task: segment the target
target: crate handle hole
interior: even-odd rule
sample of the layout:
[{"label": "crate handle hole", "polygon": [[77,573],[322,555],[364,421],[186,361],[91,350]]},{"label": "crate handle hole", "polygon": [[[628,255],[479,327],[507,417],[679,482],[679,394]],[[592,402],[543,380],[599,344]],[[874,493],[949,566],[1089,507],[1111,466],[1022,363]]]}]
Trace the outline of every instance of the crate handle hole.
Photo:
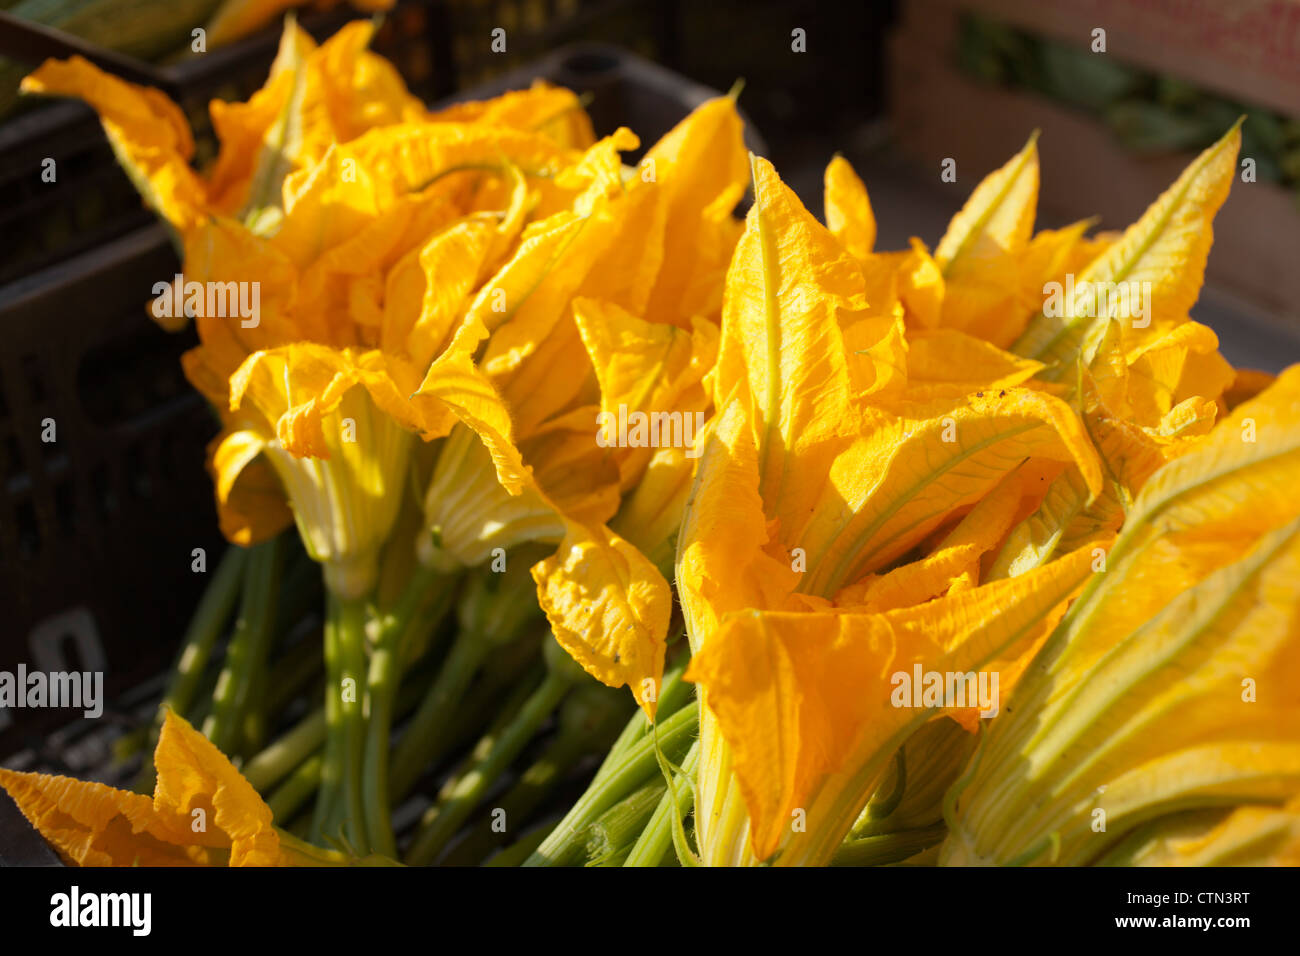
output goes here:
[{"label": "crate handle hole", "polygon": [[618,67],[619,61],[616,57],[609,54],[592,51],[585,51],[576,53],[566,58],[563,63],[563,69],[576,74],[587,76],[610,72]]}]

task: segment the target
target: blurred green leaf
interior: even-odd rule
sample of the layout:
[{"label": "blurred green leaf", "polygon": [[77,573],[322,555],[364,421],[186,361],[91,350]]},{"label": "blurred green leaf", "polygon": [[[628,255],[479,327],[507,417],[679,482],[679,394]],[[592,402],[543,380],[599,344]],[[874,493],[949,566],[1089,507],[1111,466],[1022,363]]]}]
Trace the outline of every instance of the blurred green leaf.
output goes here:
[{"label": "blurred green leaf", "polygon": [[1109,56],[1052,43],[1043,44],[1040,54],[1044,70],[1044,78],[1049,94],[1063,101],[1091,109],[1103,109],[1133,91],[1138,85],[1141,78],[1138,72],[1122,65]]},{"label": "blurred green leaf", "polygon": [[1194,85],[1176,77],[1162,75],[1156,77],[1156,94],[1157,102],[1170,109],[1180,109],[1193,110],[1201,106],[1205,98],[1200,90]]},{"label": "blurred green leaf", "polygon": [[1295,146],[1282,155],[1279,165],[1285,180],[1294,183],[1300,183],[1300,146]]},{"label": "blurred green leaf", "polygon": [[1125,147],[1135,152],[1147,153],[1183,151],[1195,148],[1205,142],[1205,124],[1198,119],[1181,116],[1152,103],[1135,100],[1115,104],[1105,112],[1106,121]]},{"label": "blurred green leaf", "polygon": [[1248,117],[1243,127],[1243,136],[1258,143],[1260,148],[1272,156],[1279,156],[1284,147],[1284,136],[1281,122],[1274,114],[1262,110],[1254,109],[1245,111]]}]

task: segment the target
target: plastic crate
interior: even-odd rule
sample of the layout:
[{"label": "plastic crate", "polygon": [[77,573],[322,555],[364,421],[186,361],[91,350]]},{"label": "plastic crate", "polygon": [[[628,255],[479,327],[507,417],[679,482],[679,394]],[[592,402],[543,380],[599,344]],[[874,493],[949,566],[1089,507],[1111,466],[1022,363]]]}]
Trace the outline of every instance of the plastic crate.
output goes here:
[{"label": "plastic crate", "polygon": [[[525,88],[538,77],[591,98],[586,106],[597,135],[607,135],[623,124],[633,129],[641,141],[641,149],[624,157],[636,159],[696,106],[720,93],[716,90],[692,81],[664,67],[612,45],[585,42],[564,47],[528,64],[448,98],[447,103],[491,97],[511,89]],[[768,146],[746,116],[745,141],[751,151],[766,156]]]},{"label": "plastic crate", "polygon": [[[58,710],[14,710],[0,730],[0,762],[18,768],[67,773],[127,786],[134,767],[111,762],[111,740],[151,720],[162,672],[169,666],[205,579],[190,570],[192,548],[205,547],[210,570],[221,550],[203,448],[218,428],[211,413],[180,375],[179,354],[193,343],[192,333],[167,334],[152,324],[145,311],[153,281],[176,272],[178,262],[162,227],[148,226],[52,269],[0,289],[0,321],[8,334],[0,359],[0,443],[4,493],[0,498],[0,605],[6,612],[0,631],[0,669],[12,669],[20,661],[45,670],[104,669],[106,706],[103,718],[93,721]],[[628,124],[649,144],[715,92],[612,46],[586,45],[565,48],[454,99],[482,99],[542,78],[590,96],[589,110],[598,136]],[[0,799],[0,862],[41,863],[29,841],[9,843],[8,836],[27,828],[8,799]],[[41,442],[41,421],[55,418],[57,442]],[[747,127],[749,148],[765,153],[762,139]],[[62,663],[35,663],[61,653]]]},{"label": "plastic crate", "polygon": [[[20,278],[152,222],[152,215],[142,206],[138,193],[117,164],[93,110],[72,100],[45,103],[0,123],[0,191],[7,199],[0,211],[0,284]],[[279,43],[278,25],[206,54],[169,66],[155,68],[158,84],[185,110],[195,135],[196,161],[200,166],[216,152],[207,108],[211,99],[243,100],[263,85]],[[372,48],[398,65],[416,94],[434,99],[452,90],[455,76],[434,71],[433,38],[445,34],[446,21],[441,0],[404,0],[387,16]],[[301,17],[302,26],[319,39],[328,36],[354,15],[341,9]],[[57,186],[42,181],[43,162],[48,158],[56,160]]]},{"label": "plastic crate", "polygon": [[454,0],[447,5],[449,31],[446,37],[446,53],[454,65],[460,86],[476,86],[523,67],[548,51],[575,41],[613,43],[663,63],[676,64],[679,55],[677,29],[679,17],[677,0]]}]

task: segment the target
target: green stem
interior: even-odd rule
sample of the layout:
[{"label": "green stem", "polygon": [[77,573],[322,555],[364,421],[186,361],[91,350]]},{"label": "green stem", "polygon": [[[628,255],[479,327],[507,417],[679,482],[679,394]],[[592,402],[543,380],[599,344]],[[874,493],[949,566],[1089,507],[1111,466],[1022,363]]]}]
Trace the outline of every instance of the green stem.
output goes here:
[{"label": "green stem", "polygon": [[323,754],[314,754],[300,764],[278,788],[267,798],[267,803],[272,811],[274,822],[282,825],[291,819],[316,791],[320,785],[322,768],[324,761]]},{"label": "green stem", "polygon": [[225,663],[214,692],[213,709],[203,724],[203,732],[216,746],[228,755],[233,754],[241,738],[243,717],[252,699],[252,688],[257,674],[265,665],[273,638],[273,628],[285,547],[283,537],[277,537],[253,547],[244,569],[243,596],[234,635],[228,648]]},{"label": "green stem", "polygon": [[534,688],[540,684],[545,672],[533,654],[532,658],[519,657],[507,668],[500,668],[495,660],[491,662],[469,688],[466,699],[447,726],[442,752],[435,759],[434,766],[442,756],[459,751],[486,737],[494,737],[513,717]]},{"label": "green stem", "polygon": [[221,670],[216,670],[205,675],[200,692],[197,696],[195,701],[185,715],[188,722],[193,726],[201,728],[207,719],[208,715],[212,712],[217,681],[220,675]]},{"label": "green stem", "polygon": [[270,676],[269,670],[265,663],[254,671],[249,693],[249,701],[242,711],[238,737],[240,742],[237,748],[240,754],[255,754],[264,747],[267,730],[266,691]]},{"label": "green stem", "polygon": [[367,687],[371,703],[364,744],[362,798],[367,832],[374,851],[390,857],[396,857],[396,845],[389,812],[388,777],[388,759],[394,696],[398,683],[397,640],[391,639],[376,644],[371,656]]},{"label": "green stem", "polygon": [[322,651],[322,640],[319,630],[308,634],[282,654],[270,667],[270,679],[266,694],[266,711],[269,717],[278,715],[294,700],[307,691],[314,680],[319,678],[323,666]]},{"label": "green stem", "polygon": [[363,793],[364,749],[366,730],[364,686],[367,671],[365,626],[366,616],[366,599],[336,599],[344,680],[351,681],[342,689],[340,705],[343,736],[343,786],[344,828],[353,850],[360,856],[369,853],[369,842],[365,819]]},{"label": "green stem", "polygon": [[431,630],[439,624],[450,607],[452,594],[458,579],[456,575],[442,573],[417,563],[405,588],[395,604],[382,618],[384,633],[393,633],[397,652],[402,656],[424,629]]},{"label": "green stem", "polygon": [[319,749],[326,737],[326,720],[324,708],[320,707],[312,712],[291,730],[260,752],[245,764],[241,771],[244,777],[260,792],[265,792],[286,776],[300,763]]},{"label": "green stem", "polygon": [[394,867],[402,865],[396,861],[378,854],[372,854],[356,856],[338,851],[324,849],[306,842],[296,837],[292,832],[279,829],[278,834],[282,852],[289,861],[287,865],[294,866],[377,867]]},{"label": "green stem", "polygon": [[526,746],[572,686],[567,676],[550,673],[542,684],[528,699],[519,713],[502,732],[487,755],[454,783],[448,794],[426,813],[414,841],[407,855],[407,861],[413,865],[426,865],[432,862],[477,805],[489,786]]},{"label": "green stem", "polygon": [[334,597],[327,595],[328,610],[323,631],[326,676],[324,710],[327,732],[316,805],[310,830],[311,843],[320,843],[338,815],[338,807],[343,768],[343,736],[341,728],[341,706],[339,689],[342,685],[343,665],[338,619],[333,610]]},{"label": "green stem", "polygon": [[463,631],[458,634],[446,660],[392,753],[390,764],[390,794],[392,802],[399,802],[409,794],[430,762],[441,752],[446,740],[447,726],[464,695],[466,689],[494,645],[471,633]]},{"label": "green stem", "polygon": [[[623,708],[611,709],[605,714],[596,714],[594,720],[578,720],[566,725],[566,709],[584,703],[583,693],[575,693],[566,700],[560,715],[560,730],[541,755],[524,771],[499,804],[506,821],[526,821],[588,753],[598,752],[609,739],[622,715]],[[458,842],[444,862],[450,865],[472,865],[485,859],[506,837],[505,831],[494,829],[492,820],[484,820],[467,839]]]},{"label": "green stem", "polygon": [[[603,776],[594,781],[557,827],[526,862],[525,866],[551,866],[566,865],[580,850],[579,840],[590,825],[606,810],[660,772],[655,751],[655,735],[644,735],[609,764]],[[658,739],[660,749],[671,758],[681,758],[698,731],[698,706],[691,705],[682,708],[666,719],[659,722]]]},{"label": "green stem", "polygon": [[487,758],[505,730],[511,726],[525,704],[545,678],[545,668],[538,666],[533,668],[512,687],[503,688],[507,693],[503,700],[498,694],[491,700],[488,706],[478,705],[478,720],[463,722],[456,734],[456,742],[451,749],[457,749],[472,743],[467,754],[451,769],[437,795],[437,801],[449,799],[459,781]]},{"label": "green stem", "polygon": [[248,550],[232,544],[225,551],[194,612],[183,639],[181,649],[148,737],[148,750],[136,786],[137,790],[152,792],[154,773],[152,754],[168,709],[184,715],[192,705],[216,641],[223,631],[239,596]]},{"label": "green stem", "polygon": [[625,865],[629,850],[638,836],[644,829],[667,792],[666,783],[661,779],[650,781],[603,813],[587,830],[585,845],[586,855],[591,866],[610,866]]},{"label": "green stem", "polygon": [[[524,671],[515,683],[501,686],[498,691],[462,708],[453,724],[453,730],[449,738],[451,751],[458,751],[469,745],[469,751],[449,772],[437,795],[439,800],[448,797],[461,777],[486,758],[502,734],[513,722],[524,705],[545,678],[545,669],[538,664]],[[472,714],[471,718],[459,719],[459,714]]]},{"label": "green stem", "polygon": [[559,818],[552,817],[530,830],[518,841],[495,854],[482,865],[486,867],[519,867],[534,852],[557,823]]},{"label": "green stem", "polygon": [[694,791],[690,783],[698,763],[699,743],[694,741],[681,764],[682,772],[676,776],[673,790],[666,790],[649,821],[623,865],[635,867],[659,867],[672,844],[672,824],[674,816],[683,817],[692,810],[694,799]]},{"label": "green stem", "polygon": [[437,623],[428,612],[437,604],[444,613],[450,602],[444,599],[454,578],[444,578],[439,588],[439,574],[418,564],[407,586],[392,611],[381,620],[380,631],[372,651],[367,686],[369,711],[364,750],[362,799],[370,846],[375,852],[396,858],[397,850],[390,814],[389,767],[394,700],[399,684],[403,652],[417,626],[434,627]]},{"label": "green stem", "polygon": [[940,823],[927,827],[900,831],[893,833],[847,840],[835,851],[832,862],[833,866],[876,866],[901,861],[941,842],[947,833],[946,824]]},{"label": "green stem", "polygon": [[220,636],[240,594],[248,552],[245,548],[233,545],[226,549],[213,576],[198,605],[186,633],[174,672],[162,701],[157,722],[160,727],[167,708],[183,714],[191,705],[216,640]]},{"label": "green stem", "polygon": [[[527,820],[540,803],[552,792],[558,783],[579,761],[586,749],[584,742],[578,735],[565,738],[559,738],[552,742],[545,753],[530,765],[499,803],[505,821]],[[445,861],[448,865],[471,865],[485,859],[503,840],[507,831],[493,829],[494,821],[488,820],[480,824],[469,837],[459,842]]]},{"label": "green stem", "polygon": [[[300,738],[296,743],[289,743],[289,738],[297,734],[317,737],[315,747],[271,795],[267,801],[278,823],[288,822],[297,811],[320,787],[324,757],[319,748],[326,735],[323,709],[318,709],[266,751],[254,758],[243,772],[270,773],[257,766],[259,761],[274,762],[279,769],[289,763],[289,752],[300,748],[306,741]],[[417,688],[404,685],[397,696],[397,714],[405,713],[416,704]],[[280,754],[274,757],[268,752],[283,747]],[[319,721],[319,731],[307,726]],[[268,785],[272,785],[277,781],[271,780]]]},{"label": "green stem", "polygon": [[[649,733],[651,725],[643,711],[638,709],[628,721],[622,732],[611,747],[592,781],[593,786],[601,782],[618,762],[625,752]],[[668,670],[664,675],[662,692],[658,704],[656,720],[662,721],[676,713],[692,698],[693,686],[682,679],[687,663],[683,661]]]},{"label": "green stem", "polygon": [[326,748],[313,832],[313,841],[334,837],[342,833],[356,853],[363,854],[368,850],[362,795],[363,754],[365,730],[364,699],[364,681],[366,673],[365,638],[366,602],[365,598],[345,599],[331,593],[327,595],[328,609],[325,631],[327,678],[325,692]]}]

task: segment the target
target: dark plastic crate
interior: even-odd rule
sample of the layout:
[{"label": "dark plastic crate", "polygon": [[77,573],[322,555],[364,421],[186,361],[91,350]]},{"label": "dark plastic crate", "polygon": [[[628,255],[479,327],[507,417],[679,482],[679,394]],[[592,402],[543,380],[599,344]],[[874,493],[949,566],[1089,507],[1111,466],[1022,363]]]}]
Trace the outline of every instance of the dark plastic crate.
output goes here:
[{"label": "dark plastic crate", "polygon": [[[95,113],[81,102],[51,100],[0,122],[0,192],[6,199],[0,210],[0,284],[21,278],[152,222],[152,216],[142,205],[138,193],[117,164]],[[244,100],[263,84],[278,46],[280,30],[277,25],[232,44],[170,66],[142,67],[184,110],[195,133],[196,162],[201,165],[216,152],[207,106],[211,99]],[[399,66],[414,92],[431,100],[445,95],[454,87],[454,74],[436,71],[434,52],[448,28],[442,0],[401,0],[379,30],[372,47]],[[355,15],[342,8],[325,13],[302,15],[301,24],[321,40]],[[56,160],[57,184],[46,184],[41,177],[44,159]]]}]

